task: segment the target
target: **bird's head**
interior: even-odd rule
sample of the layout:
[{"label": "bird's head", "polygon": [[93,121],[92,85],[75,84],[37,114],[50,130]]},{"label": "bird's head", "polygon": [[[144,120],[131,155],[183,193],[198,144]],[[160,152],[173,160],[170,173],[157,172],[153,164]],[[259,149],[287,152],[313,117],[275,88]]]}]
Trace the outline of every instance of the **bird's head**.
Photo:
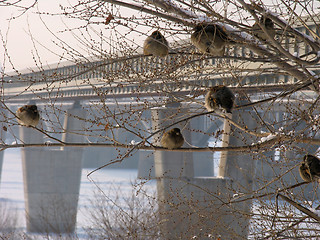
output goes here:
[{"label": "bird's head", "polygon": [[181,133],[179,128],[174,128],[173,131],[176,135],[180,135]]},{"label": "bird's head", "polygon": [[156,39],[161,39],[162,38],[162,34],[157,30],[155,31],[151,34],[151,38],[152,37]]},{"label": "bird's head", "polygon": [[28,105],[27,107],[33,112],[38,112],[37,107],[36,105]]},{"label": "bird's head", "polygon": [[260,18],[260,23],[262,23],[266,26],[265,27],[269,28],[273,28],[274,27],[274,23],[273,22],[270,18],[263,16]]}]

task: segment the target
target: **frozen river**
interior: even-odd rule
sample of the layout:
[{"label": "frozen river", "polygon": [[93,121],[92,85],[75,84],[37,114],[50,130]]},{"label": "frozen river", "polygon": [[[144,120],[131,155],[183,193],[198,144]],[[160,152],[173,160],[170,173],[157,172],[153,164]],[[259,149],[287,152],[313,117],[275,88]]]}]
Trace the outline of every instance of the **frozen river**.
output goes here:
[{"label": "frozen river", "polygon": [[[131,193],[133,188],[132,183],[137,179],[137,170],[133,169],[126,170],[120,169],[106,169],[100,170],[90,175],[90,179],[88,179],[87,175],[92,169],[83,169],[82,172],[77,220],[77,238],[87,238],[83,227],[88,227],[89,221],[89,215],[88,211],[93,208],[92,201],[96,193],[102,190],[103,192],[108,194],[108,198],[112,199],[116,199],[116,192],[109,190],[111,189],[120,188],[122,193],[126,195]],[[26,228],[24,198],[23,181],[22,166],[21,162],[20,149],[7,149],[4,154],[4,159],[1,177],[0,192],[0,204],[4,204],[11,208],[13,212],[16,210],[18,218],[18,227],[21,232],[25,232]],[[155,190],[155,182],[147,184],[150,190]]]}]

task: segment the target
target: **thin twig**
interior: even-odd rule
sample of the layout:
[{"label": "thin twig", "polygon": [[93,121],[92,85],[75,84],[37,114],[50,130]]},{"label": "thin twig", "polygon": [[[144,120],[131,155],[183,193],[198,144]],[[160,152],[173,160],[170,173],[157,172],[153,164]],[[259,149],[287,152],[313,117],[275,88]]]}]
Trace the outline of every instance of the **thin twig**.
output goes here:
[{"label": "thin twig", "polygon": [[319,223],[320,223],[320,216],[319,216],[307,208],[296,202],[281,194],[279,194],[280,197],[296,208],[310,217],[314,219]]},{"label": "thin twig", "polygon": [[[287,231],[297,225],[301,223],[309,217],[310,216],[306,216],[302,217],[297,221],[291,224],[285,228],[268,236],[260,240],[265,240],[271,238],[275,236],[278,236],[284,232]],[[318,210],[320,206],[319,204],[316,208]]]},{"label": "thin twig", "polygon": [[254,199],[262,198],[268,196],[272,195],[288,190],[301,186],[307,184],[309,184],[309,182],[302,182],[295,184],[291,186],[281,189],[277,190],[277,193],[274,192],[258,195],[253,194],[251,197],[244,198],[246,199],[234,200],[230,201],[229,203],[238,203]]},{"label": "thin twig", "polygon": [[63,147],[64,145],[65,147],[66,143],[57,138],[54,137],[49,135],[50,134],[48,134],[43,130],[36,127],[30,126],[32,128],[40,132],[45,135],[49,138],[58,142],[62,144]]},{"label": "thin twig", "polygon": [[102,0],[104,1],[113,4],[121,6],[132,9],[150,14],[165,19],[178,23],[181,23],[187,26],[193,26],[194,24],[190,21],[186,21],[180,18],[174,17],[168,14],[166,14],[146,8],[141,5],[137,5],[130,3],[120,1],[116,0]]}]

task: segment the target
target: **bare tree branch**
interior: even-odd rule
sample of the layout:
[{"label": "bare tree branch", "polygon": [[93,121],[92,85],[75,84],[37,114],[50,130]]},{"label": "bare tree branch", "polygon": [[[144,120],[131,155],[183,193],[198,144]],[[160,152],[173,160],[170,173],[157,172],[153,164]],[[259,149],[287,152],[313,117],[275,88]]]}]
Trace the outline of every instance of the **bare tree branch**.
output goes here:
[{"label": "bare tree branch", "polygon": [[320,223],[320,216],[319,216],[307,208],[287,197],[281,194],[278,194],[280,197],[296,208],[310,217],[314,219],[319,223]]}]

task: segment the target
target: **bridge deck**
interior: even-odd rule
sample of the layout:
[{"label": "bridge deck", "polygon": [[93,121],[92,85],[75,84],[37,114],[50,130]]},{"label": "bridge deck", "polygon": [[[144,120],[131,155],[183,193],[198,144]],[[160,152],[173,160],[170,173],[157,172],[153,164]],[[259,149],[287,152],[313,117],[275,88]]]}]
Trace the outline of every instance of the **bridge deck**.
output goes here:
[{"label": "bridge deck", "polygon": [[[206,58],[188,59],[188,61],[192,61],[192,66],[188,63],[181,56],[171,55],[166,58],[162,59],[137,55],[139,56],[128,58],[124,58],[107,63],[103,62],[93,62],[82,65],[69,63],[55,68],[51,67],[48,69],[40,71],[31,71],[21,74],[17,74],[4,77],[2,83],[4,100],[8,103],[21,102],[33,100],[37,100],[37,102],[44,102],[54,98],[57,101],[88,100],[98,100],[112,98],[163,96],[172,94],[179,95],[199,95],[209,87],[222,84],[230,86],[235,92],[240,91],[244,91],[249,93],[264,92],[276,92],[285,90],[293,87],[298,84],[297,80],[292,77],[281,74],[268,63],[245,63],[241,63],[242,69],[245,73],[245,77],[235,79],[233,76],[237,74],[234,70],[231,74],[231,69],[237,69],[240,64],[237,60],[228,60],[228,66],[223,68],[220,66],[225,63],[225,59]],[[319,69],[319,65],[314,65],[312,69]],[[173,62],[177,65],[172,67]],[[314,70],[315,74],[319,71]]]}]

